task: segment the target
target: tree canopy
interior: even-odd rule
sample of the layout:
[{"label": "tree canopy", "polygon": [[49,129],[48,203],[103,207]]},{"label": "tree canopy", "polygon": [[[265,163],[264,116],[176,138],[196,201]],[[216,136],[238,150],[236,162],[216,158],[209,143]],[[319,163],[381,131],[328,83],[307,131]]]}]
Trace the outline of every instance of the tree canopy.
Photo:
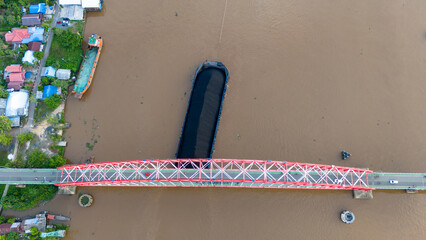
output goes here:
[{"label": "tree canopy", "polygon": [[54,109],[56,109],[60,104],[62,100],[60,95],[55,94],[51,96],[45,99],[44,98],[44,103],[45,101],[47,107],[53,110]]},{"label": "tree canopy", "polygon": [[77,48],[81,48],[82,39],[83,39],[81,35],[76,33],[73,33],[70,28],[66,30],[60,29],[55,29],[55,36],[57,36],[61,46],[64,48],[69,48],[73,49]]},{"label": "tree canopy", "polygon": [[0,134],[10,131],[11,129],[12,122],[11,121],[8,117],[4,116],[0,116]]}]

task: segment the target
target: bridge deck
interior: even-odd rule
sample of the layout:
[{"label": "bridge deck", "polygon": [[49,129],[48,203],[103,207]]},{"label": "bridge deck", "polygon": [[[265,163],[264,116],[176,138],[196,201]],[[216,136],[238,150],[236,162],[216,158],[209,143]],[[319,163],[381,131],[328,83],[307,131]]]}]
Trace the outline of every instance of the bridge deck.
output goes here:
[{"label": "bridge deck", "polygon": [[[426,190],[426,173],[383,173],[375,172],[369,174],[369,183],[370,187],[377,189],[392,189],[396,190],[399,189],[403,190],[407,189],[420,190]],[[399,182],[396,184],[391,184],[389,180],[396,180]]]},{"label": "bridge deck", "polygon": [[[168,159],[164,160],[144,160],[120,162],[115,162],[65,166],[58,169],[20,169],[0,168],[0,184],[54,184],[60,186],[140,186],[163,187],[236,187],[259,188],[299,188],[322,189],[356,189],[360,190],[383,189],[405,189],[426,190],[426,173],[377,173],[362,169],[358,169],[325,165],[271,161],[249,160],[203,159]],[[398,184],[391,184],[389,180],[397,180]],[[192,164],[192,169],[185,168]]]},{"label": "bridge deck", "polygon": [[123,162],[115,162],[61,167],[63,171],[60,186],[147,186],[170,187],[207,187],[211,186],[226,187],[272,188],[300,188],[323,189],[348,189],[369,190],[367,173],[372,173],[368,170],[326,165],[287,162],[255,160],[221,159],[155,159]]},{"label": "bridge deck", "polygon": [[10,184],[14,185],[21,184],[56,184],[60,183],[61,171],[58,169],[26,169],[4,168],[0,168],[0,184]]}]

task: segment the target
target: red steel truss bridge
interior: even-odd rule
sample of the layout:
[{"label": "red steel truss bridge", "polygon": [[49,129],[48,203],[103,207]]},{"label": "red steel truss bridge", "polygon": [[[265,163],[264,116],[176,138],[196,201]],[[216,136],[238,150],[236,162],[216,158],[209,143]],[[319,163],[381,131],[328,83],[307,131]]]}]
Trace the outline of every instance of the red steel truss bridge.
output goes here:
[{"label": "red steel truss bridge", "polygon": [[110,162],[63,166],[58,168],[58,175],[54,183],[58,186],[126,186],[161,187],[227,187],[250,188],[278,188],[335,189],[358,190],[373,190],[369,185],[368,174],[373,171],[364,169],[315,164],[279,161],[263,160],[217,159],[143,159],[145,160]]}]

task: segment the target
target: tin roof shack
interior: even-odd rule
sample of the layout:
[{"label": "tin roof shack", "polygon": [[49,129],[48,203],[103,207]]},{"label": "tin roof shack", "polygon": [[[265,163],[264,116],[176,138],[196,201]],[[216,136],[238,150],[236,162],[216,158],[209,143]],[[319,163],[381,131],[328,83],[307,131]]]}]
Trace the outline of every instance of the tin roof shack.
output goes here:
[{"label": "tin roof shack", "polygon": [[66,80],[70,79],[71,74],[71,70],[67,69],[58,69],[56,72],[56,78],[58,78],[60,80]]},{"label": "tin roof shack", "polygon": [[42,69],[41,76],[44,77],[55,77],[56,71],[56,69],[51,66],[47,66],[49,67],[45,67]]},{"label": "tin roof shack", "polygon": [[36,14],[27,14],[22,16],[22,25],[25,26],[37,26],[41,25],[42,21],[42,14],[40,13]]},{"label": "tin roof shack", "polygon": [[18,116],[14,117],[9,117],[9,118],[11,121],[11,127],[13,128],[22,126],[21,125],[21,118]]},{"label": "tin roof shack", "polygon": [[74,20],[83,21],[84,19],[84,10],[81,5],[63,5],[60,12],[60,18],[69,18],[70,20]]},{"label": "tin roof shack", "polygon": [[22,222],[23,228],[23,230],[27,233],[29,230],[30,232],[31,227],[35,227],[40,231],[45,231],[46,229],[46,223],[47,223],[45,214],[37,214],[35,218],[27,219]]},{"label": "tin roof shack", "polygon": [[6,223],[0,224],[0,235],[8,234],[9,233],[13,231],[17,232],[21,232],[23,230],[20,227],[21,223],[20,222],[16,222],[14,223]]}]

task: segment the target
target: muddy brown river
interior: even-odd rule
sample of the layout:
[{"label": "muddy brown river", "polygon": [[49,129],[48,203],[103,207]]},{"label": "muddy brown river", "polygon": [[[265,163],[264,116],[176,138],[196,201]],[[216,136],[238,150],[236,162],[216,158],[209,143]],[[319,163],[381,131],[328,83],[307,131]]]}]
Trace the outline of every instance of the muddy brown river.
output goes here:
[{"label": "muddy brown river", "polygon": [[[65,155],[72,163],[80,163],[94,154],[97,162],[151,158],[172,158],[176,152],[196,67],[205,60],[222,61],[229,69],[230,77],[213,156],[219,158],[267,159],[306,162],[369,168],[375,171],[426,172],[426,1],[350,0],[299,1],[259,0],[143,0],[108,0],[103,13],[89,13],[85,33],[85,41],[94,31],[105,39],[105,45],[93,84],[83,100],[68,99],[65,118],[73,125],[66,133],[68,144]],[[406,194],[401,191],[374,191],[374,200],[354,200],[350,191],[237,189],[97,188],[85,187],[77,190],[94,195],[95,204],[86,210],[77,205],[77,196],[58,196],[45,206],[26,212],[28,214],[47,209],[72,217],[71,226],[66,239],[362,239],[424,239],[426,232],[426,193]],[[356,222],[348,226],[340,221],[339,214],[344,208],[356,214]],[[353,154],[350,160],[342,161],[338,152],[344,149]],[[87,144],[95,146],[91,151]]]}]

